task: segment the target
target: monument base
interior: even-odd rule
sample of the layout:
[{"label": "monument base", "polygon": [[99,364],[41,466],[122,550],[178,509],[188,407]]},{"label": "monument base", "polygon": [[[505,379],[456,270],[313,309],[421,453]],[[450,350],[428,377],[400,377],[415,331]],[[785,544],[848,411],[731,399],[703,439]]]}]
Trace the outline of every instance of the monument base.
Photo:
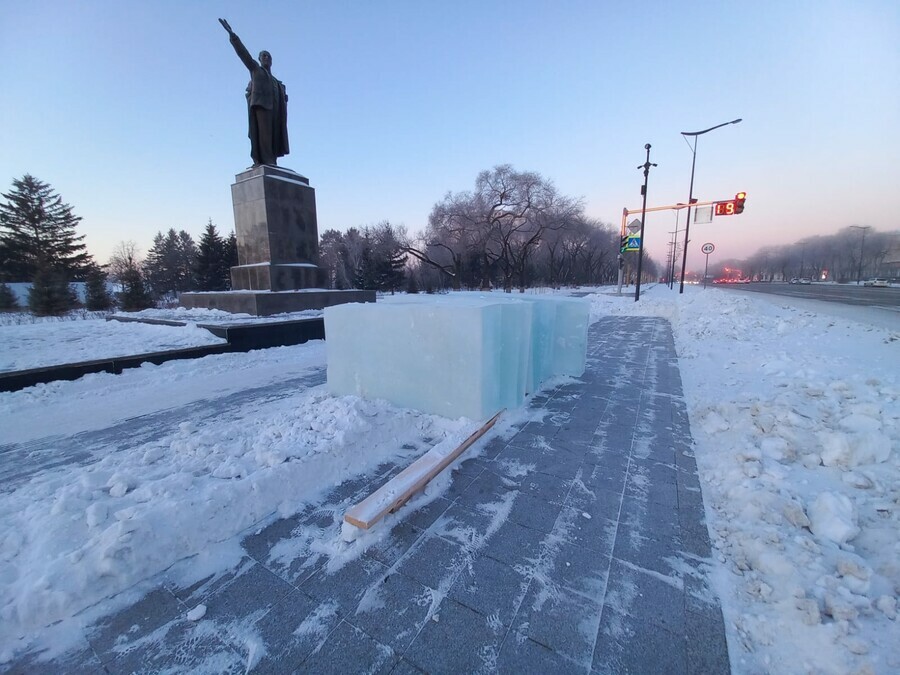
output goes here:
[{"label": "monument base", "polygon": [[236,290],[267,291],[285,291],[322,288],[327,282],[327,272],[314,264],[304,263],[283,264],[259,263],[231,267],[232,288]]},{"label": "monument base", "polygon": [[318,267],[318,242],[315,192],[306,177],[286,168],[263,165],[249,169],[237,175],[232,188],[239,265],[231,267],[231,288],[236,291],[271,291],[276,292],[328,288],[327,271]]},{"label": "monument base", "polygon": [[375,291],[309,289],[305,290],[276,292],[264,291],[190,292],[180,294],[179,299],[180,306],[191,309],[217,309],[231,313],[242,313],[258,316],[268,316],[284,313],[323,309],[326,307],[348,303],[374,303],[376,299]]}]

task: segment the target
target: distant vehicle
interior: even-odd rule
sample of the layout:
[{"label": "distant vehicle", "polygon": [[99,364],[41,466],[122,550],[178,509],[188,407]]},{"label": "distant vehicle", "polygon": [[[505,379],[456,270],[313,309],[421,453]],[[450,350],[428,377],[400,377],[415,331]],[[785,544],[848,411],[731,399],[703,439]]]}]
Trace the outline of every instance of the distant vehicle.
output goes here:
[{"label": "distant vehicle", "polygon": [[796,278],[792,278],[789,283],[792,284],[796,284],[800,283],[800,279],[795,277]]},{"label": "distant vehicle", "polygon": [[891,284],[889,279],[883,278],[875,278],[864,281],[864,286],[873,287],[889,287]]},{"label": "distant vehicle", "polygon": [[809,278],[805,278],[805,277],[799,279],[799,284],[807,285],[811,284],[811,279]]}]

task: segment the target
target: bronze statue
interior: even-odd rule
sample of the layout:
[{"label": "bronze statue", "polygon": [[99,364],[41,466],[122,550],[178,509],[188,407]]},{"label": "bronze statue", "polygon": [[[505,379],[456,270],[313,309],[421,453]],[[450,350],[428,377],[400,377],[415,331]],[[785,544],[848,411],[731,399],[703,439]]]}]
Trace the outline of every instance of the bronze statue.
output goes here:
[{"label": "bronze statue", "polygon": [[277,158],[289,154],[289,148],[287,130],[287,103],[288,97],[283,83],[274,77],[271,72],[272,59],[270,53],[264,50],[259,53],[259,62],[253,59],[248,51],[226,20],[220,18],[219,21],[228,33],[230,41],[240,59],[249,70],[251,78],[246,91],[249,121],[249,136],[251,143],[251,156],[255,167],[261,165],[277,165]]}]

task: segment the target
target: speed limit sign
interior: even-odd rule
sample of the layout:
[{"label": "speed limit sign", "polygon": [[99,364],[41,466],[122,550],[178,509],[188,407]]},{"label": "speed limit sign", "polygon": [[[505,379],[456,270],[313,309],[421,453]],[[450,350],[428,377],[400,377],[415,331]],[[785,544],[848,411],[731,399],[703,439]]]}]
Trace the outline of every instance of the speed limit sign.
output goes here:
[{"label": "speed limit sign", "polygon": [[702,245],[701,250],[704,254],[710,254],[715,251],[715,246],[711,243],[706,243]]}]

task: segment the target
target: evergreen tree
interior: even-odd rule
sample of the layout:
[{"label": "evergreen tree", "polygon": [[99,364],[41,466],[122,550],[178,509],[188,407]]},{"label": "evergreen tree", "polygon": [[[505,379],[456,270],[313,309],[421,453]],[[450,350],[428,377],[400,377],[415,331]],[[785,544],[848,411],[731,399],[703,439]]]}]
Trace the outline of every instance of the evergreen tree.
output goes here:
[{"label": "evergreen tree", "polygon": [[148,252],[144,265],[147,282],[155,294],[160,297],[194,289],[194,268],[197,251],[196,246],[188,233],[184,231],[176,232],[173,227],[164,235],[159,231],[154,238],[153,246]]},{"label": "evergreen tree", "polygon": [[196,283],[195,270],[198,253],[197,247],[190,234],[183,230],[178,233],[178,286],[175,291],[180,292],[196,290],[197,286]]},{"label": "evergreen tree", "polygon": [[0,311],[13,311],[19,309],[19,304],[15,295],[8,285],[0,281]]},{"label": "evergreen tree", "polygon": [[227,258],[227,243],[218,233],[214,224],[210,220],[199,243],[195,273],[195,277],[198,290],[203,291],[222,291],[227,290],[230,277],[230,269]]},{"label": "evergreen tree", "polygon": [[38,270],[34,277],[28,296],[29,309],[37,316],[55,316],[64,314],[76,306],[78,299],[73,289],[69,284],[63,271],[56,269],[43,268]]},{"label": "evergreen tree", "polygon": [[406,259],[405,252],[398,250],[393,251],[387,251],[377,260],[376,264],[378,287],[384,291],[390,290],[392,295],[401,287],[404,277],[404,270]]},{"label": "evergreen tree", "polygon": [[142,272],[138,266],[132,266],[124,270],[120,275],[120,281],[123,289],[118,300],[122,311],[138,311],[149,308],[153,306],[153,302],[146,287]]},{"label": "evergreen tree", "polygon": [[237,242],[236,236],[233,230],[225,241],[225,257],[226,263],[225,267],[226,277],[226,290],[231,290],[231,277],[230,268],[239,265],[239,260]]},{"label": "evergreen tree", "polygon": [[378,287],[378,282],[376,264],[375,260],[373,259],[371,247],[367,243],[362,252],[361,259],[354,276],[354,287],[358,289],[367,290],[376,290]]},{"label": "evergreen tree", "polygon": [[74,230],[82,218],[73,214],[71,206],[63,202],[61,197],[55,193],[50,185],[27,174],[20,180],[14,178],[12,191],[1,195],[7,201],[0,204],[0,254],[6,277],[26,281],[35,280],[40,271],[56,270],[65,276],[74,279],[83,279],[92,261],[83,242],[84,235],[77,235]]},{"label": "evergreen tree", "polygon": [[112,308],[113,301],[107,288],[107,276],[104,271],[97,266],[93,266],[88,273],[86,283],[86,299],[85,304],[87,309],[91,311],[106,311]]},{"label": "evergreen tree", "polygon": [[157,296],[163,294],[168,290],[174,287],[174,276],[173,272],[174,256],[170,253],[173,251],[177,235],[174,229],[169,229],[170,241],[167,242],[167,237],[160,231],[154,236],[153,243],[147,254],[143,264],[143,270],[147,283]]}]

